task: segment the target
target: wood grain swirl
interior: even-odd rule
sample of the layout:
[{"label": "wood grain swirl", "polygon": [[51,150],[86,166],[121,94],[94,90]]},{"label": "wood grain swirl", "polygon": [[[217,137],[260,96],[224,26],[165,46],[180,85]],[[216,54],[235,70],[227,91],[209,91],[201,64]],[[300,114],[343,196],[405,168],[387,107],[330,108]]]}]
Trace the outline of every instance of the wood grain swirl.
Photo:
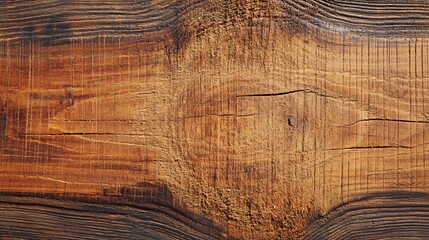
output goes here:
[{"label": "wood grain swirl", "polygon": [[[0,6],[2,18],[0,22],[0,37],[10,41],[26,39],[36,39],[45,45],[66,44],[73,38],[101,36],[137,36],[141,37],[140,41],[164,41],[170,37],[175,38],[174,44],[184,43],[191,33],[198,33],[224,25],[235,24],[240,25],[253,18],[266,18],[281,22],[293,22],[293,24],[311,23],[323,28],[369,34],[385,35],[392,34],[418,33],[427,34],[429,8],[426,4],[416,0],[404,2],[388,0],[381,2],[354,2],[314,0],[309,1],[295,0],[276,0],[271,3],[261,2],[242,1],[238,3],[220,2],[205,0],[179,1],[152,0],[116,1],[101,2],[43,0],[45,1],[4,1]],[[192,18],[211,20],[209,21],[196,21]]]},{"label": "wood grain swirl", "polygon": [[423,194],[408,192],[377,193],[369,196],[343,205],[335,209],[323,218],[313,223],[308,232],[306,239],[378,239],[382,238],[389,239],[424,239],[429,237],[428,214],[429,207],[428,196]]},{"label": "wood grain swirl", "polygon": [[297,16],[314,23],[319,26],[334,29],[341,31],[352,31],[357,33],[381,35],[392,35],[416,33],[419,32],[427,34],[428,24],[428,18],[429,6],[423,1],[397,1],[393,0],[379,1],[352,1],[354,2],[342,1],[310,0],[311,1],[299,0],[284,1],[288,6]]}]

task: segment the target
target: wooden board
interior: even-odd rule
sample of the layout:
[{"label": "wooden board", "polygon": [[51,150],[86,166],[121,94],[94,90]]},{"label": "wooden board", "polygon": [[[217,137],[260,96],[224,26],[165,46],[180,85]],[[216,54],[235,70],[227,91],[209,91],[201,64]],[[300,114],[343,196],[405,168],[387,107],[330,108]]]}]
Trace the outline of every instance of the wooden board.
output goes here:
[{"label": "wooden board", "polygon": [[429,237],[428,201],[429,171],[428,140],[429,126],[429,2],[417,0],[400,1],[248,0],[192,0],[184,1],[148,0],[116,1],[4,0],[0,2],[0,238],[49,238],[268,239],[376,239],[384,236],[408,239]]}]

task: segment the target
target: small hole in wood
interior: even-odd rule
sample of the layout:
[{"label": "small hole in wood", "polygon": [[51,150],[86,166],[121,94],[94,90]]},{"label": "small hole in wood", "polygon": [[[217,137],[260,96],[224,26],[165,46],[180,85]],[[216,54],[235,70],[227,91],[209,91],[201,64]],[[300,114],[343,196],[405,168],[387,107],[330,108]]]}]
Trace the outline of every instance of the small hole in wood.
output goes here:
[{"label": "small hole in wood", "polygon": [[296,119],[293,117],[288,117],[288,124],[291,126],[295,126],[296,124]]}]

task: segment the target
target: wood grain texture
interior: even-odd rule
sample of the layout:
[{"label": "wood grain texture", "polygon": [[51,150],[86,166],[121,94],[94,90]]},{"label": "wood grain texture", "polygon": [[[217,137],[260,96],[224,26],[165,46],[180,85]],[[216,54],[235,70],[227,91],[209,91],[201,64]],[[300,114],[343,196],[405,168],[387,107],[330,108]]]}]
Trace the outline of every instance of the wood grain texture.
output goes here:
[{"label": "wood grain texture", "polygon": [[[35,239],[52,233],[52,222],[60,219],[59,211],[64,208],[64,218],[58,226],[87,226],[95,229],[88,238],[143,236],[155,238],[195,238],[278,239],[365,237],[402,236],[398,231],[409,225],[416,237],[426,237],[427,218],[421,215],[426,209],[429,180],[427,136],[429,118],[427,105],[429,94],[429,3],[417,0],[347,1],[299,0],[249,1],[190,0],[186,1],[145,0],[137,1],[4,1],[0,2],[0,207],[0,217],[9,221],[0,224],[0,235],[7,237],[25,237],[22,229],[28,224],[18,215],[25,212],[42,225],[30,229]],[[64,238],[85,234],[85,229],[71,230],[57,236]],[[361,221],[378,218],[373,228],[366,231]],[[75,211],[89,204],[99,204],[103,211],[93,210]],[[96,214],[107,228],[100,228],[93,219]],[[112,223],[110,213],[123,214]],[[140,206],[153,205],[149,213]],[[66,216],[80,219],[76,222],[69,221]],[[393,213],[383,205],[397,208]],[[344,224],[350,224],[352,228],[344,230]],[[362,212],[355,218],[355,208]],[[138,229],[124,233],[136,225]],[[154,226],[162,223],[162,230]]]},{"label": "wood grain texture", "polygon": [[315,222],[309,229],[306,239],[380,239],[381,237],[385,239],[426,239],[429,237],[428,222],[429,199],[427,194],[404,192],[390,192],[373,194],[362,199],[350,202],[334,210],[325,218]]},{"label": "wood grain texture", "polygon": [[148,204],[139,206],[90,204],[65,201],[49,200],[37,198],[28,198],[22,199],[14,197],[3,197],[0,203],[1,220],[0,229],[2,239],[77,239],[98,239],[102,238],[117,239],[216,239],[220,237],[218,230],[208,222],[201,224],[171,209],[155,205]]}]

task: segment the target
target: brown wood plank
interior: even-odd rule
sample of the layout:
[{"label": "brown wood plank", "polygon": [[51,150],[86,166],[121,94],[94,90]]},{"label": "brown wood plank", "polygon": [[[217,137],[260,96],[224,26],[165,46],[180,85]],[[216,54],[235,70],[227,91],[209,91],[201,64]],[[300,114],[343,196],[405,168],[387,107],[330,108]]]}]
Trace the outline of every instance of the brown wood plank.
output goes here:
[{"label": "brown wood plank", "polygon": [[[174,1],[157,0],[109,1],[4,1],[0,2],[0,195],[0,219],[6,219],[0,226],[1,237],[57,238],[84,237],[86,230],[79,225],[94,229],[87,238],[113,238],[143,237],[184,239],[191,238],[282,239],[319,238],[340,239],[346,237],[378,238],[387,234],[393,237],[410,222],[416,238],[426,236],[427,219],[421,215],[426,209],[429,178],[427,136],[429,118],[427,105],[429,93],[429,3],[420,0],[346,1],[305,0],[243,1],[218,1],[214,0]],[[373,232],[359,225],[360,221],[378,219]],[[356,205],[364,212],[356,218],[346,219],[337,215],[352,216]],[[24,235],[29,221],[39,221],[40,227],[32,226],[29,235]],[[391,216],[380,204],[399,208]],[[69,226],[70,230],[55,234],[54,228]],[[104,224],[102,228],[93,220],[97,215]],[[154,206],[148,212],[141,208],[148,205]],[[345,224],[351,224],[354,228],[344,229]],[[399,226],[396,231],[392,216]],[[28,220],[19,216],[29,214]],[[104,210],[98,211],[95,204]]]}]

